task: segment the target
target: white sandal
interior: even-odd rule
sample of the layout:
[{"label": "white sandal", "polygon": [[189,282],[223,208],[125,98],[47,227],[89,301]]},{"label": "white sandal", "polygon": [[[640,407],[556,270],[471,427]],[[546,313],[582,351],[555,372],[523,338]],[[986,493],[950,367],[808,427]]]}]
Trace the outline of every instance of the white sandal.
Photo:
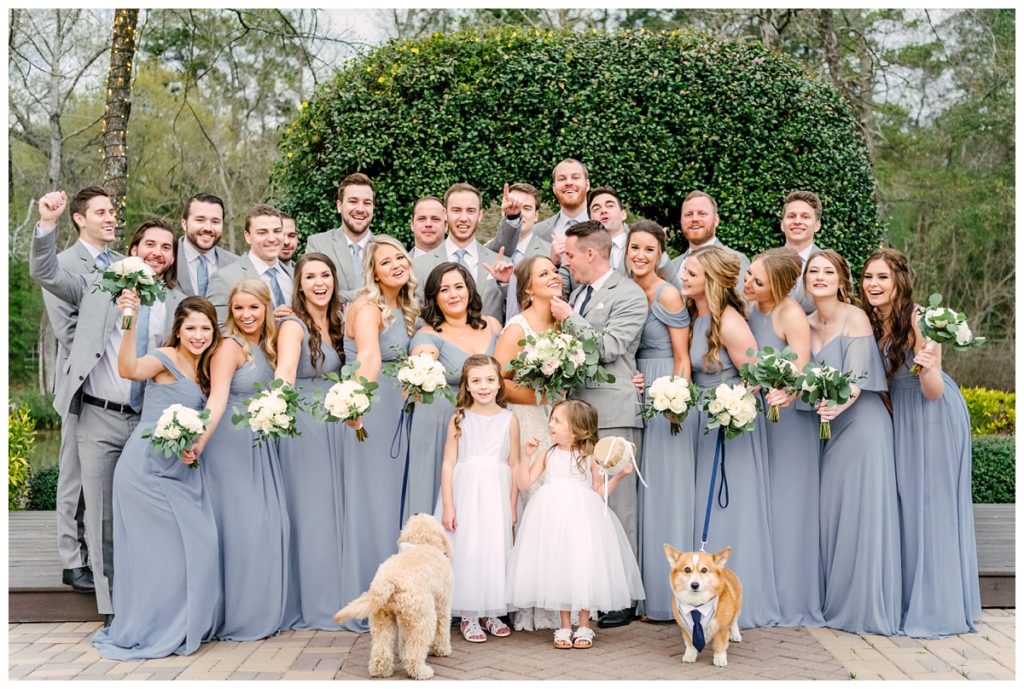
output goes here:
[{"label": "white sandal", "polygon": [[572,648],[572,628],[559,628],[554,631],[554,640],[553,642],[554,648],[562,650],[567,650]]},{"label": "white sandal", "polygon": [[496,637],[507,637],[512,633],[508,626],[497,617],[488,617],[484,619],[484,627],[488,633]]},{"label": "white sandal", "polygon": [[465,640],[472,643],[482,643],[487,641],[487,637],[480,625],[478,619],[471,619],[463,618],[460,623],[460,630]]},{"label": "white sandal", "polygon": [[573,648],[580,649],[588,649],[592,647],[595,634],[592,628],[588,627],[578,627],[573,636]]}]

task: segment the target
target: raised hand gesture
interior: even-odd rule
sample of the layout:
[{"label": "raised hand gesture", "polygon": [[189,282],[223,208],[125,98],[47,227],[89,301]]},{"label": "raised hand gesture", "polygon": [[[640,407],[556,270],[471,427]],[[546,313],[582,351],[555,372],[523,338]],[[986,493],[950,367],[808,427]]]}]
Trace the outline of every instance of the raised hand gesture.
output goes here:
[{"label": "raised hand gesture", "polygon": [[504,260],[504,247],[500,247],[494,265],[482,263],[483,268],[499,283],[504,284],[508,283],[511,278],[514,267],[512,263]]},{"label": "raised hand gesture", "polygon": [[511,193],[509,189],[509,184],[505,183],[503,188],[502,207],[503,214],[507,217],[515,217],[521,213],[521,200],[518,194]]},{"label": "raised hand gesture", "polygon": [[55,226],[58,219],[67,205],[67,197],[65,191],[54,191],[46,194],[39,199],[38,206],[40,218],[39,225],[41,229],[49,229]]}]

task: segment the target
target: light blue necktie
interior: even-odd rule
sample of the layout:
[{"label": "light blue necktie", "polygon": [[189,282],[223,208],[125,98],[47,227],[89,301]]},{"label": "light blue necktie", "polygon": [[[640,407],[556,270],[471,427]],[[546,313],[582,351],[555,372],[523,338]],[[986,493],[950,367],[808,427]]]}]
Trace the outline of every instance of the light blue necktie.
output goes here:
[{"label": "light blue necktie", "polygon": [[268,268],[265,274],[270,277],[270,285],[275,307],[285,304],[285,298],[277,279],[277,267]]},{"label": "light blue necktie", "polygon": [[468,251],[465,249],[459,249],[455,251],[455,254],[457,262],[468,269],[469,267],[466,258]]},{"label": "light blue necktie", "polygon": [[357,287],[362,287],[362,280],[361,259],[362,247],[358,244],[354,243],[349,245],[352,254],[353,270],[355,277],[355,283]]},{"label": "light blue necktie", "polygon": [[513,265],[518,265],[522,261],[525,256],[524,252],[517,248],[513,253],[512,257],[512,261]]},{"label": "light blue necktie", "polygon": [[[138,315],[136,317],[136,325],[135,329],[136,337],[136,355],[140,358],[146,354],[148,350],[148,340],[150,307],[146,305],[141,305]],[[142,409],[142,400],[145,381],[132,381],[129,404],[137,413],[141,413]]]},{"label": "light blue necktie", "polygon": [[98,267],[105,269],[111,265],[112,261],[108,250],[104,250],[97,255],[96,260]]},{"label": "light blue necktie", "polygon": [[197,282],[198,290],[198,295],[205,297],[207,294],[209,276],[207,264],[207,260],[205,255],[200,254],[198,257]]}]

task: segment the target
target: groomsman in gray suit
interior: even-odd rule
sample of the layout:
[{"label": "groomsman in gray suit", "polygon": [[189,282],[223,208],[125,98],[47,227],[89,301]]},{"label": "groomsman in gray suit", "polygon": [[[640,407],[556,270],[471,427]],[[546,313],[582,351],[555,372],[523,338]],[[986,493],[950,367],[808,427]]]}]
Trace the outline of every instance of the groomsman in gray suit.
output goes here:
[{"label": "groomsman in gray suit", "polygon": [[[82,492],[81,469],[77,448],[77,428],[80,400],[61,419],[61,441],[59,453],[59,468],[55,509],[57,520],[57,547],[62,566],[62,582],[78,591],[90,592],[94,590],[93,574],[88,564],[88,549],[85,536],[84,499]],[[97,268],[103,268],[123,256],[108,249],[115,222],[110,210],[112,206],[106,191],[100,187],[93,186],[80,190],[70,201],[69,208],[72,224],[78,230],[78,240],[58,255],[58,262],[61,268],[73,274],[88,276]],[[56,390],[64,384],[63,378],[78,321],[78,308],[43,289],[42,295],[45,309],[58,344],[54,385]]]},{"label": "groomsman in gray suit", "polygon": [[[569,302],[556,298],[551,305],[552,314],[566,330],[582,338],[594,338],[599,342],[600,364],[615,377],[614,383],[590,383],[572,396],[593,405],[598,413],[599,437],[620,436],[636,445],[638,459],[640,455],[643,428],[638,393],[631,381],[636,368],[635,356],[648,309],[647,297],[636,283],[610,267],[611,236],[599,221],[588,221],[571,226],[567,231],[565,251],[567,264],[579,286],[574,290]],[[622,524],[634,554],[637,554],[638,533],[636,473],[630,473],[621,482],[609,498],[609,504]],[[622,610],[609,612],[598,621],[600,626],[609,627],[630,624],[636,605]]]},{"label": "groomsman in gray suit", "polygon": [[[518,240],[510,255],[513,266],[518,265],[523,259],[536,255],[551,256],[551,244],[538,237],[533,230],[538,214],[540,202],[540,195],[538,190],[530,184],[518,183],[510,186],[506,184],[503,191],[502,208],[502,218],[499,224],[498,234],[518,237]],[[516,289],[516,279],[514,273],[509,281],[506,304],[505,323],[519,312],[519,305],[515,299]],[[554,256],[551,261],[558,260],[559,256]]]},{"label": "groomsman in gray suit", "polygon": [[413,272],[419,284],[416,292],[422,301],[424,285],[431,271],[439,264],[450,261],[463,264],[475,277],[477,290],[483,302],[482,314],[493,316],[503,323],[505,308],[505,292],[513,267],[511,263],[503,260],[503,249],[496,254],[475,239],[476,229],[483,214],[481,194],[475,187],[466,183],[455,183],[444,194],[444,203],[448,233],[443,243],[434,250],[415,259],[413,263]]},{"label": "groomsman in gray suit", "polygon": [[367,244],[372,235],[368,228],[373,217],[375,194],[370,178],[363,173],[354,173],[345,177],[339,185],[336,207],[341,219],[341,227],[309,236],[304,253],[321,252],[331,258],[335,264],[339,287],[339,295],[343,304],[353,301],[358,288],[362,286],[361,261]]},{"label": "groomsman in gray suit", "polygon": [[288,269],[294,272],[294,259],[297,249],[297,229],[295,221],[292,217],[282,211],[281,213],[283,233],[282,246],[279,258],[280,263]]},{"label": "groomsman in gray suit", "polygon": [[292,270],[280,263],[279,257],[283,243],[284,231],[280,211],[268,204],[258,204],[249,210],[244,221],[244,238],[251,249],[237,260],[217,272],[210,281],[208,297],[216,309],[221,329],[225,326],[228,315],[228,297],[231,290],[243,278],[260,278],[270,290],[274,308],[274,318],[282,318],[292,314],[291,304],[293,284]]},{"label": "groomsman in gray suit", "polygon": [[206,193],[198,193],[189,198],[184,204],[181,225],[184,235],[179,240],[178,252],[177,286],[186,295],[207,296],[210,279],[217,270],[237,260],[237,256],[218,246],[223,231],[224,203],[219,197]]},{"label": "groomsman in gray suit", "polygon": [[443,202],[435,196],[423,196],[414,203],[411,227],[414,239],[414,244],[410,258],[415,259],[431,252],[440,247],[444,240],[445,234],[445,212]]},{"label": "groomsman in gray suit", "polygon": [[671,262],[667,277],[677,288],[681,286],[681,276],[685,261],[692,250],[705,245],[719,245],[733,253],[740,259],[740,270],[737,280],[737,290],[742,291],[743,281],[750,263],[745,255],[726,246],[717,240],[715,233],[719,223],[718,206],[714,198],[701,190],[693,190],[685,197],[681,210],[680,225],[683,233],[689,244],[687,250]]},{"label": "groomsman in gray suit", "polygon": [[625,263],[626,238],[628,229],[625,223],[627,212],[618,193],[609,184],[593,188],[588,195],[588,210],[591,218],[602,223],[609,233],[612,240],[610,263],[613,269],[624,275],[628,275]]},{"label": "groomsman in gray suit", "polygon": [[[114,467],[125,443],[138,422],[142,404],[143,385],[120,377],[116,361],[121,339],[121,317],[109,294],[97,289],[98,274],[75,274],[61,267],[55,247],[56,223],[68,200],[61,191],[47,193],[39,201],[40,220],[34,232],[30,256],[30,275],[47,291],[78,309],[80,323],[89,327],[77,327],[54,400],[54,407],[63,418],[75,406],[80,407],[77,438],[85,506],[86,537],[89,542],[98,612],[108,618],[114,613],[111,602],[113,571],[112,489]],[[163,221],[145,221],[134,234],[129,252],[149,265],[169,288],[164,302],[157,301],[138,317],[139,354],[162,345],[172,325],[174,309],[186,295],[173,288],[176,275],[176,240],[171,226]],[[104,238],[114,240],[113,208],[108,197],[99,197],[89,210],[104,218]]]},{"label": "groomsman in gray suit", "polygon": [[[810,255],[819,249],[814,242],[814,237],[821,227],[822,204],[817,194],[810,191],[797,190],[789,193],[784,199],[781,227],[786,239],[785,247],[791,249],[799,254],[804,268]],[[816,309],[813,298],[805,293],[802,274],[790,294],[802,307],[808,315]]]}]

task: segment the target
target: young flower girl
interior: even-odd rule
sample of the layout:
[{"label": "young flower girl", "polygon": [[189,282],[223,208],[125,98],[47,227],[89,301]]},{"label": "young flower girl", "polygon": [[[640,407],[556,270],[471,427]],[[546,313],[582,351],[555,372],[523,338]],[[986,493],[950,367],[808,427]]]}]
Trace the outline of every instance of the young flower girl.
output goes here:
[{"label": "young flower girl", "polygon": [[506,574],[518,493],[512,482],[512,472],[519,458],[519,424],[514,414],[506,408],[504,381],[497,360],[485,353],[467,357],[463,367],[455,414],[449,422],[442,466],[441,494],[435,512],[450,535],[453,547],[454,590],[451,604],[452,616],[461,616],[460,630],[467,641],[477,643],[488,640],[478,620],[484,617],[484,627],[492,636],[505,637],[512,632],[498,617],[507,613]]},{"label": "young flower girl", "polygon": [[[595,636],[590,624],[590,611],[619,610],[645,598],[639,570],[620,522],[602,501],[603,481],[591,455],[597,442],[598,416],[593,406],[578,400],[564,400],[555,405],[550,416],[548,430],[554,444],[531,466],[530,460],[539,447],[539,438],[531,438],[516,471],[518,489],[525,490],[544,473],[544,482],[527,505],[509,563],[509,602],[514,609],[538,608],[559,611],[561,625],[554,633],[554,648],[591,648]],[[631,467],[609,480],[608,489],[610,493]],[[578,628],[573,634],[571,623],[573,613],[579,613]]]}]

